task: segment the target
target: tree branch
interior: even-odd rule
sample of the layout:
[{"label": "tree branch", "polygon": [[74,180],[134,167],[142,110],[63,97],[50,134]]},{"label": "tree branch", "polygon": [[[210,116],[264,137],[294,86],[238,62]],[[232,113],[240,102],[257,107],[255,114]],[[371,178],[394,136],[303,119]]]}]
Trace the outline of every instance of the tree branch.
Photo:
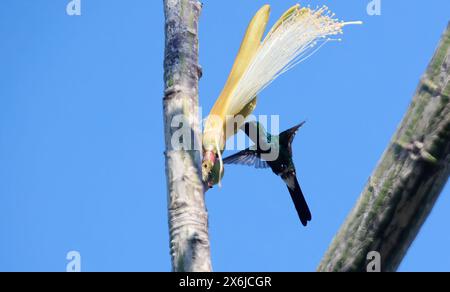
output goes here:
[{"label": "tree branch", "polygon": [[[201,10],[201,4],[196,0],[164,0],[165,18],[165,29],[166,33],[164,70],[165,94],[163,101],[166,149],[165,153],[168,196],[168,207],[170,238],[170,245],[173,271],[211,271],[210,250],[208,231],[208,218],[204,198],[203,185],[201,179],[201,135],[198,111],[198,81],[201,74],[201,70],[198,64],[198,21]],[[188,131],[188,137],[183,136],[184,143],[189,139],[189,147],[177,148],[172,141],[180,129],[177,124],[172,125],[173,122],[182,119],[182,128]]]},{"label": "tree branch", "polygon": [[356,205],[334,239],[319,266],[317,271],[366,271],[367,255],[370,251],[378,251],[381,256],[381,271],[395,271],[398,267],[407,251],[433,207],[449,176],[450,148],[450,106],[449,102],[450,86],[450,23],[426,72],[421,81],[411,104],[401,124],[362,193]]}]

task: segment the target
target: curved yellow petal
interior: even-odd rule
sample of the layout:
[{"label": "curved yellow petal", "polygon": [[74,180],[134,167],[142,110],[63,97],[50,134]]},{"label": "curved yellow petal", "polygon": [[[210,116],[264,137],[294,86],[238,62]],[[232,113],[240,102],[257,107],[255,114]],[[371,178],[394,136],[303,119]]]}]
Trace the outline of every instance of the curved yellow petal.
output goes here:
[{"label": "curved yellow petal", "polygon": [[295,5],[289,8],[277,21],[272,27],[270,31],[268,33],[266,37],[268,36],[274,31],[287,19],[294,13],[298,11],[300,7],[300,4],[295,4]]},{"label": "curved yellow petal", "polygon": [[206,148],[210,148],[211,144],[219,142],[221,150],[223,147],[225,137],[222,131],[224,125],[224,120],[227,115],[234,115],[238,113],[228,113],[228,108],[232,94],[236,87],[239,81],[245,73],[257,52],[260,46],[262,38],[268,22],[270,11],[270,5],[264,5],[255,15],[249,24],[233,66],[226,83],[222,91],[212,109],[206,121],[203,141]]},{"label": "curved yellow petal", "polygon": [[253,112],[256,107],[257,101],[257,97],[254,97],[236,116],[240,118],[233,121],[233,127],[234,127],[233,131],[227,131],[226,127],[224,127],[225,135],[225,140],[226,140],[230,137],[236,134],[244,123],[246,119],[249,115],[253,113]]},{"label": "curved yellow petal", "polygon": [[212,109],[210,114],[222,115],[226,110],[226,106],[231,94],[253,59],[259,48],[269,18],[270,10],[270,5],[265,5],[254,16],[248,27],[237,56],[227,81],[218,99]]}]

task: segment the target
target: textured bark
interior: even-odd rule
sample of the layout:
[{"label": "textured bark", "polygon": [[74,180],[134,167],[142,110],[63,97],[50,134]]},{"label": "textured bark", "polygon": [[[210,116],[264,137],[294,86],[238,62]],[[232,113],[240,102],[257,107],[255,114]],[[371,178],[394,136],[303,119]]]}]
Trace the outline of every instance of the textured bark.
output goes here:
[{"label": "textured bark", "polygon": [[418,87],[417,91],[409,108],[398,129],[363,191],[357,203],[331,244],[318,268],[319,271],[366,271],[367,256],[370,251],[379,251],[381,258],[381,271],[395,271],[434,205],[449,176],[450,148],[450,106],[449,102],[450,84],[450,23],[436,52]]},{"label": "textured bark", "polygon": [[[198,82],[201,72],[198,62],[198,20],[201,9],[201,3],[195,0],[164,0],[164,5],[166,21],[165,26],[166,33],[164,69],[165,95],[163,101],[166,149],[165,153],[168,196],[168,207],[170,238],[170,246],[173,271],[211,271],[210,248],[208,233],[208,218],[204,198],[203,185],[201,179],[201,135],[198,110]],[[176,123],[172,124],[178,117],[182,117],[182,127],[188,130],[190,142],[188,147],[179,148],[171,142],[181,127]]]}]

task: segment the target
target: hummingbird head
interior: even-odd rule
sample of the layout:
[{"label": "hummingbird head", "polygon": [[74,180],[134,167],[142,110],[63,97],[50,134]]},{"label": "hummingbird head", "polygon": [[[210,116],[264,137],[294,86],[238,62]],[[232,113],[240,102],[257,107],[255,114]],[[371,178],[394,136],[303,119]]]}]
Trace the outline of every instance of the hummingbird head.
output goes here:
[{"label": "hummingbird head", "polygon": [[215,164],[216,160],[216,155],[214,151],[212,150],[205,150],[203,154],[202,167],[202,179],[204,182],[208,182],[209,180],[210,174]]},{"label": "hummingbird head", "polygon": [[224,172],[223,165],[220,158],[212,151],[205,151],[203,155],[202,168],[202,179],[205,184],[210,188],[217,184],[220,186],[221,184],[221,180],[224,176]]},{"label": "hummingbird head", "polygon": [[223,165],[221,157],[221,152],[224,147],[225,143],[225,135],[223,129],[224,124],[223,120],[214,115],[210,115],[207,120],[203,134],[203,142],[202,140],[203,148],[202,171],[202,178],[203,182],[208,183],[210,179],[213,168],[217,161],[220,162],[220,169],[223,173]]}]

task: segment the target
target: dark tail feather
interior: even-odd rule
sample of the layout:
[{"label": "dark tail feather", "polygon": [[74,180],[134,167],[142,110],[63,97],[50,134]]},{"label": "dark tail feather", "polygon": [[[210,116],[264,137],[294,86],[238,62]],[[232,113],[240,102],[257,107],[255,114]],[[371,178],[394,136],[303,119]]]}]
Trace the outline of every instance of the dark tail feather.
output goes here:
[{"label": "dark tail feather", "polygon": [[298,181],[295,175],[294,174],[295,187],[296,188],[292,190],[288,185],[288,189],[290,193],[291,197],[293,201],[299,217],[301,222],[303,226],[306,226],[308,221],[311,221],[312,218],[311,213],[308,206],[301,189],[299,185]]}]

